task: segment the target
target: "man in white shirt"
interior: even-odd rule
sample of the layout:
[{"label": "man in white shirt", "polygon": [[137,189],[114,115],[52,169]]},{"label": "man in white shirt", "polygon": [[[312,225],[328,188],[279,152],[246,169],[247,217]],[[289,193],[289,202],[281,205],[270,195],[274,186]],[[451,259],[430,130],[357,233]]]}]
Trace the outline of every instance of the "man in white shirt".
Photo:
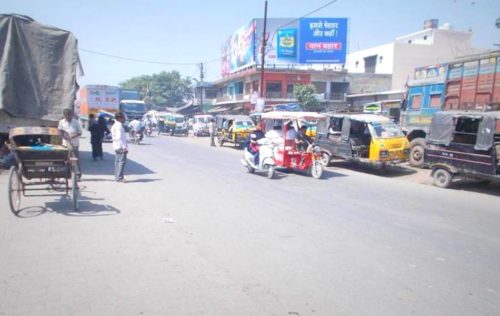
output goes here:
[{"label": "man in white shirt", "polygon": [[135,139],[136,135],[136,134],[140,133],[143,125],[140,120],[134,119],[128,125],[128,126],[130,130],[130,136],[132,140]]},{"label": "man in white shirt", "polygon": [[286,140],[295,140],[296,136],[297,136],[297,132],[294,127],[293,124],[294,123],[291,123],[287,124]]},{"label": "man in white shirt", "polygon": [[79,139],[82,134],[82,129],[80,124],[78,120],[73,117],[73,112],[69,109],[64,109],[63,111],[64,119],[60,120],[58,125],[58,129],[65,132],[62,136],[63,138],[63,146],[70,148],[75,158],[77,158],[77,172],[79,179],[81,176],[80,160],[79,151]]},{"label": "man in white shirt", "polygon": [[113,143],[113,148],[115,152],[115,180],[118,182],[125,182],[124,175],[124,167],[126,162],[128,150],[127,140],[125,131],[123,127],[123,123],[125,122],[125,117],[123,113],[120,112],[115,115],[115,122],[112,127],[111,131]]}]

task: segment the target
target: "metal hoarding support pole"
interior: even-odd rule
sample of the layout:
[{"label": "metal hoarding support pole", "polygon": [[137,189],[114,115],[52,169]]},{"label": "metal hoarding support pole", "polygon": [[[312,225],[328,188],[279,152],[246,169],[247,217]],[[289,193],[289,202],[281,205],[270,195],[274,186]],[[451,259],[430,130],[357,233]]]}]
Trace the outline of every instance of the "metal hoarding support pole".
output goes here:
[{"label": "metal hoarding support pole", "polygon": [[260,85],[260,97],[262,98],[264,95],[264,75],[265,55],[266,45],[267,40],[266,36],[267,18],[267,0],[265,2],[264,21],[262,37],[261,54],[261,64]]}]

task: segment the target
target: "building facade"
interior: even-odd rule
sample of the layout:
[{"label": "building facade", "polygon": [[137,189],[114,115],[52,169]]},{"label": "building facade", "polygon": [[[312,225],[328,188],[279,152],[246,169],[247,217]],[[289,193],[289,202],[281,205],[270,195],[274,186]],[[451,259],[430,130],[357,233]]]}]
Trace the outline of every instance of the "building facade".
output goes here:
[{"label": "building facade", "polygon": [[467,32],[454,30],[448,23],[438,28],[436,22],[431,24],[426,23],[423,30],[396,38],[393,42],[375,47],[354,52],[347,55],[346,69],[351,73],[391,74],[392,78],[391,86],[390,90],[402,90],[416,67],[427,65],[443,63],[465,55],[479,53],[483,50],[477,49],[472,47],[471,42],[472,32]]}]

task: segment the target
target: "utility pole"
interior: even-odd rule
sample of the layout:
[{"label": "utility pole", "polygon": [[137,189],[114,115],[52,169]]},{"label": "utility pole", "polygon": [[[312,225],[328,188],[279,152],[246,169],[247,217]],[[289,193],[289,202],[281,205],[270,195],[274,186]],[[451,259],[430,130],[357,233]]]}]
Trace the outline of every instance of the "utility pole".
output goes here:
[{"label": "utility pole", "polygon": [[262,37],[261,54],[261,64],[260,85],[260,97],[262,98],[264,95],[264,73],[265,57],[265,53],[267,41],[266,35],[267,19],[267,0],[265,2],[264,21]]},{"label": "utility pole", "polygon": [[204,81],[203,83],[204,75],[204,67],[203,63],[200,63],[200,111],[203,112],[203,95]]}]

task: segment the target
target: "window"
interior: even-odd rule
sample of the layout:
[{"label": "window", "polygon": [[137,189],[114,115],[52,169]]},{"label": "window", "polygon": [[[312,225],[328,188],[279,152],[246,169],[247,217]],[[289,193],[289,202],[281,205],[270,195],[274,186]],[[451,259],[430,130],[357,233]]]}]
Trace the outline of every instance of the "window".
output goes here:
[{"label": "window", "polygon": [[412,44],[412,40],[408,40],[408,44]]},{"label": "window", "polygon": [[383,56],[379,56],[379,63],[382,63],[383,61]]},{"label": "window", "polygon": [[430,108],[440,108],[441,106],[441,94],[432,94],[430,97]]},{"label": "window", "polygon": [[373,55],[373,56],[366,57],[364,58],[365,68],[365,73],[375,73],[376,71],[377,55]]},{"label": "window", "polygon": [[422,99],[422,95],[414,95],[411,97],[410,108],[410,109],[417,110],[421,108]]},{"label": "window", "polygon": [[358,68],[359,65],[359,61],[356,61],[355,63],[355,67]]},{"label": "window", "polygon": [[456,122],[456,124],[452,142],[456,143],[474,145],[476,142],[479,124],[481,120],[476,118],[466,117],[459,117]]},{"label": "window", "polygon": [[425,40],[427,40],[428,36],[426,35],[422,38]]}]

